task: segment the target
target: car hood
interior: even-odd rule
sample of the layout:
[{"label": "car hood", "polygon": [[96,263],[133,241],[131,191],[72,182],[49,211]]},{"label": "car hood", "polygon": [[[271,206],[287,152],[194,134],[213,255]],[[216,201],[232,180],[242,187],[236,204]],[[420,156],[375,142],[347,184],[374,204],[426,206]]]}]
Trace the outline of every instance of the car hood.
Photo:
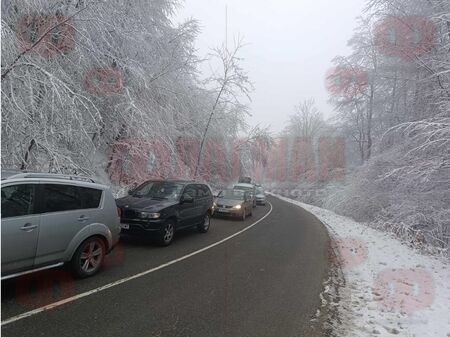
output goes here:
[{"label": "car hood", "polygon": [[174,205],[178,203],[177,201],[163,200],[157,200],[149,198],[142,198],[130,196],[127,196],[116,200],[117,207],[135,209],[145,211],[155,211],[169,207]]},{"label": "car hood", "polygon": [[234,206],[239,205],[244,203],[245,202],[241,200],[223,199],[217,199],[216,203],[219,205],[228,206]]},{"label": "car hood", "polygon": [[258,194],[257,193],[256,198],[265,198],[265,195],[263,194]]}]

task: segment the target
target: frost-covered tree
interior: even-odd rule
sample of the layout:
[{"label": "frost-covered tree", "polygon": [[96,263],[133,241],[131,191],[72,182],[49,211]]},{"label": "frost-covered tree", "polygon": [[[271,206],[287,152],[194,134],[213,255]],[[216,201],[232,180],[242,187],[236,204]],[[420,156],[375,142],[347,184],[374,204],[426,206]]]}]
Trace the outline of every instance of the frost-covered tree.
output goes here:
[{"label": "frost-covered tree", "polygon": [[450,3],[445,0],[369,0],[360,25],[350,42],[353,51],[350,56],[336,58],[336,63],[342,67],[365,74],[366,81],[358,82],[358,76],[352,76],[359,90],[333,96],[338,118],[337,126],[348,134],[359,146],[364,165],[350,177],[346,186],[329,197],[326,204],[330,207],[360,220],[369,221],[387,230],[391,230],[417,243],[432,245],[449,251],[449,201],[448,196],[450,172],[449,165],[450,157],[449,148],[448,119],[450,113]]},{"label": "frost-covered tree", "polygon": [[323,131],[326,126],[322,113],[318,109],[315,104],[314,99],[310,99],[306,100],[295,107],[295,111],[293,115],[290,116],[288,123],[285,130],[286,133],[293,137],[308,138],[312,139],[316,137]]},{"label": "frost-covered tree", "polygon": [[[200,139],[215,99],[214,93],[199,80],[198,71],[199,58],[195,53],[194,42],[198,32],[198,25],[192,19],[176,26],[169,19],[180,3],[168,0],[144,1],[119,0],[103,1],[62,0],[4,0],[2,4],[2,166],[8,167],[59,172],[103,175],[119,162],[129,169],[128,159],[137,156],[149,162],[147,176],[164,175],[151,164],[157,151],[137,144],[163,144],[167,152],[165,160],[174,154],[180,139]],[[243,108],[236,106],[227,110],[220,106],[217,110],[220,120],[212,121],[211,128],[218,137],[234,137],[243,127]],[[186,169],[186,175],[193,174]],[[124,152],[116,151],[125,148]]]}]

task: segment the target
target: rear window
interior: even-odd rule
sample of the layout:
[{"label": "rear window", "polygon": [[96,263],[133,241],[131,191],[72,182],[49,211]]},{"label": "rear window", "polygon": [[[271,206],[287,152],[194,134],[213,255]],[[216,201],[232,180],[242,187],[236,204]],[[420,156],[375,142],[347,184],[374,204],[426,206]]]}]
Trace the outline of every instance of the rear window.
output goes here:
[{"label": "rear window", "polygon": [[43,184],[43,194],[45,198],[43,204],[43,213],[65,211],[81,209],[86,209],[97,208],[99,207],[102,194],[102,190],[95,189],[91,188],[68,185],[54,184]]},{"label": "rear window", "polygon": [[100,203],[102,195],[102,190],[94,189],[92,188],[78,187],[81,199],[82,207],[83,209],[98,208],[100,205]]}]

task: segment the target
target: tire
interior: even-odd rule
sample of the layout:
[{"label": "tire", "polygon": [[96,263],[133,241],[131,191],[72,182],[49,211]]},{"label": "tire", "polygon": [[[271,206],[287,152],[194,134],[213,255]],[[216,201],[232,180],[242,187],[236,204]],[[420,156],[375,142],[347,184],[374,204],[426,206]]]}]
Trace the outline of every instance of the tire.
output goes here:
[{"label": "tire", "polygon": [[241,220],[244,221],[246,220],[246,211],[244,207],[241,217]]},{"label": "tire", "polygon": [[251,207],[249,215],[251,217],[253,214],[253,210]]},{"label": "tire", "polygon": [[207,212],[204,217],[203,223],[198,225],[197,228],[200,233],[206,233],[208,232],[210,227],[211,215]]},{"label": "tire", "polygon": [[162,246],[169,246],[173,241],[175,234],[175,224],[173,220],[168,220],[161,229],[159,233],[159,244]]},{"label": "tire", "polygon": [[91,237],[84,241],[77,249],[71,261],[72,270],[75,276],[79,278],[84,278],[92,276],[96,274],[100,269],[103,263],[106,252],[105,242],[99,237]]}]

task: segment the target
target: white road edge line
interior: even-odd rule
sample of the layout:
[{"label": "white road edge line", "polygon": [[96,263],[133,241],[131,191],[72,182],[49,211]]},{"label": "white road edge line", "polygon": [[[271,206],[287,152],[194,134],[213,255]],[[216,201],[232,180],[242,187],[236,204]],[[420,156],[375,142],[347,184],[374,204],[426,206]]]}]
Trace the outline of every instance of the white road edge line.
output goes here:
[{"label": "white road edge line", "polygon": [[50,310],[63,305],[97,293],[135,279],[139,278],[177,263],[199,254],[217,246],[247,231],[265,219],[272,213],[273,207],[271,203],[269,203],[270,209],[268,213],[254,223],[240,231],[215,243],[171,261],[148,270],[113,282],[91,290],[44,306],[21,314],[7,319],[1,322],[1,327],[32,316],[42,312]]}]

